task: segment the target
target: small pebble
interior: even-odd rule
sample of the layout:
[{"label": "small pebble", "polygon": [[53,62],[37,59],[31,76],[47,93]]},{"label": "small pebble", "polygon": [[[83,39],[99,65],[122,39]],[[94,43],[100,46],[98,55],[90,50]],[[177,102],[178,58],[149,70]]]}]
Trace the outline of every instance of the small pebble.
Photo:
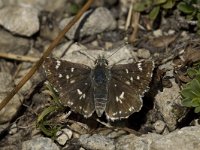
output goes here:
[{"label": "small pebble", "polygon": [[162,133],[164,130],[166,126],[166,125],[163,121],[159,120],[157,121],[153,124],[156,131],[156,133]]},{"label": "small pebble", "polygon": [[72,138],[72,133],[73,135],[72,131],[66,128],[67,129],[62,129],[62,130],[57,132],[56,135],[57,136],[58,136],[56,140],[60,145],[65,145],[68,140]]}]

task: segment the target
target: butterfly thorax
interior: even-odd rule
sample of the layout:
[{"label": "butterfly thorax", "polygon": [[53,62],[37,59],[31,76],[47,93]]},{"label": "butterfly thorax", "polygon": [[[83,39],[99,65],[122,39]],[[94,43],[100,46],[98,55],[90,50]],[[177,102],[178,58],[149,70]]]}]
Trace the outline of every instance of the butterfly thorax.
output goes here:
[{"label": "butterfly thorax", "polygon": [[108,67],[108,62],[107,60],[103,58],[100,58],[95,61],[95,68],[93,70],[92,74],[92,78],[94,90],[94,100],[96,112],[99,117],[102,116],[103,112],[105,111],[106,105],[108,101],[108,88],[110,76],[110,73]]}]

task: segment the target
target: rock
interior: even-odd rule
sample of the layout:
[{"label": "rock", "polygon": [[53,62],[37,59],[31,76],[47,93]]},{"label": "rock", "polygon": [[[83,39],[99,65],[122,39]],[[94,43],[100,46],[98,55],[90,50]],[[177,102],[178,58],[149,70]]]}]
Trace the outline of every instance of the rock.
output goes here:
[{"label": "rock", "polygon": [[98,150],[115,150],[114,140],[111,139],[105,136],[103,136],[95,134],[91,136],[90,136],[86,134],[87,135],[84,135],[80,136],[79,141],[82,147],[87,149]]},{"label": "rock", "polygon": [[75,138],[79,138],[80,136],[81,135],[86,134],[90,131],[90,127],[89,129],[88,125],[78,122],[74,122],[74,123],[70,125],[70,129],[75,132],[73,132],[73,137]]},{"label": "rock", "polygon": [[56,135],[57,136],[56,141],[61,145],[65,145],[68,140],[72,138],[72,131],[66,128],[67,129],[62,129],[62,130],[57,132]]},{"label": "rock", "polygon": [[12,2],[13,6],[15,4],[28,6],[29,7],[36,8],[41,11],[44,11],[53,12],[57,10],[61,10],[62,8],[66,6],[66,0],[58,0],[54,1],[44,0],[40,1],[42,0],[14,0],[16,1]]},{"label": "rock", "polygon": [[25,140],[22,144],[22,150],[59,150],[59,148],[50,138],[40,137],[36,137],[30,140],[26,141]]},{"label": "rock", "polygon": [[39,31],[39,23],[38,14],[38,10],[33,8],[22,6],[7,6],[0,9],[0,25],[1,25],[8,30],[16,34],[29,37],[35,33]]},{"label": "rock", "polygon": [[163,35],[162,30],[158,29],[158,30],[153,31],[153,35],[156,37],[159,37]]},{"label": "rock", "polygon": [[0,1],[0,7],[1,9],[4,5],[3,1],[1,0]]},{"label": "rock", "polygon": [[137,57],[146,59],[150,57],[150,53],[149,50],[143,49],[139,49],[137,52]]},{"label": "rock", "polygon": [[26,38],[16,37],[14,36],[8,32],[4,31],[5,30],[0,30],[0,37],[4,37],[2,38],[0,38],[0,52],[9,53],[17,54],[22,55],[27,53],[27,52],[30,48],[30,44],[29,40],[25,39]]},{"label": "rock", "polygon": [[[23,95],[27,95],[30,94],[30,90],[33,86],[32,82],[29,80],[28,80],[19,91],[19,93]],[[16,86],[21,80],[21,78],[19,78],[15,80]],[[26,70],[26,73],[24,70],[24,74],[26,74],[28,70]]]},{"label": "rock", "polygon": [[144,134],[141,136],[137,136],[133,134],[127,135],[121,137],[116,140],[116,150],[125,150],[123,149],[130,150],[170,150],[168,149],[175,150],[190,150],[188,149],[195,150],[199,150],[200,144],[200,126],[195,126],[193,127],[186,127],[179,130],[177,130],[165,135],[163,135],[152,133]]},{"label": "rock", "polygon": [[[85,36],[92,35],[96,35],[94,34],[100,33],[104,31],[108,31],[113,30],[116,28],[116,21],[111,14],[109,10],[103,7],[96,8],[93,12],[91,11],[86,12],[80,20],[70,29],[66,35],[69,39],[76,39],[81,38]],[[60,23],[60,28],[63,29],[66,25],[72,18],[64,18]]]},{"label": "rock", "polygon": [[61,55],[63,57],[60,59],[71,61],[71,62],[84,64],[93,67],[94,65],[94,61],[100,56],[105,56],[105,58],[108,58],[109,64],[111,66],[114,64],[125,64],[133,62],[133,55],[135,55],[133,51],[132,50],[133,47],[130,45],[123,45],[109,51],[99,50],[90,50],[83,46],[83,45],[75,43],[76,44],[64,43],[63,43],[55,49],[53,55],[54,57],[58,57],[58,59]]},{"label": "rock", "polygon": [[15,134],[16,134],[18,130],[17,125],[15,122],[10,128],[9,134],[12,134],[10,135]]},{"label": "rock", "polygon": [[[0,123],[4,123],[10,121],[15,115],[21,105],[21,104],[23,100],[23,98],[18,94],[16,94],[13,98],[0,112]],[[0,102],[6,97],[8,92],[12,90],[14,86],[12,78],[13,77],[9,74],[4,72],[0,72]]]},{"label": "rock", "polygon": [[150,145],[150,150],[186,150],[199,150],[200,146],[200,128],[199,126],[197,127],[186,127],[176,131],[172,132],[171,133],[164,136],[152,142],[151,147]]},{"label": "rock", "polygon": [[[19,97],[19,94],[16,94],[12,99],[0,112],[0,124],[3,123],[10,121],[16,114],[18,111],[20,106],[21,106],[23,99],[20,95]],[[0,93],[0,103],[7,95],[6,93]]]},{"label": "rock", "polygon": [[1,84],[0,89],[0,93],[5,93],[11,90],[12,90],[12,89],[14,86],[11,74],[4,72],[0,72],[0,86]]},{"label": "rock", "polygon": [[186,112],[186,108],[182,107],[181,103],[180,90],[178,84],[176,84],[174,80],[171,80],[172,84],[172,87],[170,88],[165,88],[164,87],[163,92],[158,92],[158,93],[155,98],[155,103],[158,108],[158,110],[161,114],[162,118],[163,116],[164,121],[169,129],[171,131],[175,129],[178,122],[181,118],[185,116]]},{"label": "rock", "polygon": [[164,130],[166,126],[166,124],[161,120],[157,120],[159,121],[156,121],[153,125],[155,129],[156,133],[162,133]]},{"label": "rock", "polygon": [[116,144],[116,150],[145,150],[149,149],[149,147],[152,142],[153,141],[160,138],[161,136],[161,135],[153,133],[148,133],[150,134],[145,134],[141,136],[140,137],[133,134],[123,136],[117,139]]}]

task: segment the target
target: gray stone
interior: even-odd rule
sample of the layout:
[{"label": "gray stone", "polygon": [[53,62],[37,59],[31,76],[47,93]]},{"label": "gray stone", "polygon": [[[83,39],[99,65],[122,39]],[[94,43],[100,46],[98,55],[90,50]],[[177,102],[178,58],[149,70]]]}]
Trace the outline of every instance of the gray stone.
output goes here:
[{"label": "gray stone", "polygon": [[109,65],[118,64],[125,64],[133,62],[134,52],[132,51],[133,47],[130,45],[123,46],[125,45],[123,45],[109,51],[99,50],[90,50],[83,46],[83,45],[75,43],[70,45],[69,41],[68,43],[61,44],[59,47],[54,50],[53,55],[54,57],[58,57],[59,59],[62,55],[62,58],[60,59],[71,61],[71,62],[84,64],[93,67],[94,65],[94,61],[100,56],[104,56],[105,58],[109,58]]},{"label": "gray stone", "polygon": [[30,48],[30,44],[29,40],[25,39],[26,38],[16,37],[14,36],[8,32],[4,31],[5,30],[0,30],[0,37],[4,37],[2,38],[0,38],[0,52],[9,53],[17,54],[22,55],[26,53],[27,53],[27,52]]},{"label": "gray stone", "polygon": [[159,37],[163,35],[162,30],[160,29],[153,31],[153,35],[156,37]]},{"label": "gray stone", "polygon": [[105,136],[102,136],[100,135],[95,134],[91,136],[87,135],[84,135],[80,136],[79,141],[82,147],[87,149],[98,150],[115,150],[114,140],[111,139]]},{"label": "gray stone", "polygon": [[[0,112],[0,123],[4,123],[10,121],[15,115],[22,103],[23,99],[23,97],[18,94],[16,94],[12,99]],[[7,96],[8,92],[12,90],[14,86],[13,82],[12,77],[11,75],[5,72],[0,72],[0,102]]]},{"label": "gray stone", "polygon": [[21,5],[25,5],[31,7],[36,8],[41,11],[44,10],[42,11],[46,11],[53,12],[57,10],[61,10],[64,7],[66,7],[66,0],[58,0],[54,1],[50,0],[15,0],[16,1],[11,3],[14,5],[15,4]]},{"label": "gray stone", "polygon": [[[98,33],[100,33],[104,31],[114,30],[116,27],[116,21],[111,14],[109,10],[103,7],[100,7],[98,8],[93,12],[90,11],[85,13],[81,19],[70,29],[66,35],[69,39],[75,39],[86,36],[90,35],[94,35]],[[72,18],[64,18],[60,23],[60,28],[63,29],[66,25]],[[85,19],[83,23],[83,18],[87,19],[86,20]]]},{"label": "gray stone", "polygon": [[186,127],[176,131],[172,132],[171,133],[164,136],[152,142],[151,147],[150,145],[150,150],[199,150],[200,148],[200,128],[199,126],[197,127]]},{"label": "gray stone", "polygon": [[87,134],[90,130],[90,129],[87,124],[85,124],[78,122],[74,122],[74,123],[70,125],[70,128],[73,132],[73,136],[74,138],[78,138],[81,136],[79,135]]},{"label": "gray stone", "polygon": [[[20,105],[21,106],[23,99],[19,94],[16,94],[12,99],[0,112],[0,124],[10,121],[16,114],[19,109]],[[7,95],[7,93],[0,93],[0,103]]]},{"label": "gray stone", "polygon": [[137,55],[139,58],[143,58],[146,59],[150,57],[150,53],[149,50],[145,49],[140,49],[137,51]]},{"label": "gray stone", "polygon": [[4,72],[0,72],[0,86],[1,84],[0,89],[0,93],[4,93],[9,91],[12,90],[13,86],[14,88],[14,85],[11,74]]},{"label": "gray stone", "polygon": [[164,130],[166,126],[165,122],[164,122],[161,120],[157,120],[153,125],[155,129],[156,133],[162,133]]},{"label": "gray stone", "polygon": [[66,128],[67,129],[62,129],[62,130],[57,132],[56,135],[57,136],[56,141],[61,145],[65,145],[68,140],[72,138],[72,131]]},{"label": "gray stone", "polygon": [[180,88],[179,88],[178,84],[176,84],[174,80],[171,80],[172,84],[172,87],[170,88],[164,88],[162,92],[159,91],[155,98],[155,102],[157,107],[163,118],[166,124],[170,131],[174,130],[175,129],[178,122],[181,118],[185,116],[186,112],[186,108],[182,107],[181,102],[180,92]]},{"label": "gray stone", "polygon": [[39,31],[39,23],[38,14],[38,10],[33,8],[22,6],[7,6],[0,9],[0,25],[1,25],[8,30],[14,33],[25,36],[29,37],[38,31]]},{"label": "gray stone", "polygon": [[51,139],[43,137],[36,137],[32,139],[24,142],[22,144],[22,150],[59,150],[59,148]]},{"label": "gray stone", "polygon": [[153,141],[160,138],[161,136],[161,135],[153,133],[148,133],[150,134],[145,134],[141,136],[137,136],[133,134],[123,136],[117,139],[116,144],[116,150],[148,150],[150,145],[152,142]]}]

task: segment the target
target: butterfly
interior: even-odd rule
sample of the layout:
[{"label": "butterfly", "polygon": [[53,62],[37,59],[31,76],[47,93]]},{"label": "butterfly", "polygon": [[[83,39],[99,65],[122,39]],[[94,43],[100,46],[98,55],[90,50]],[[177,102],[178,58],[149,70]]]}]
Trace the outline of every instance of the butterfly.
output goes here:
[{"label": "butterfly", "polygon": [[108,61],[104,56],[99,56],[94,63],[94,67],[89,67],[89,66],[64,60],[53,58],[46,58],[46,59],[43,65],[46,73],[47,79],[53,88],[58,92],[60,100],[64,106],[67,106],[71,108],[71,110],[80,114],[87,118],[91,116],[96,111],[97,116],[101,117],[105,111],[105,114],[108,120],[116,120],[120,119],[127,118],[132,114],[139,111],[143,105],[142,98],[144,94],[148,89],[154,67],[153,61],[142,61],[134,63],[114,65],[110,66]]}]

